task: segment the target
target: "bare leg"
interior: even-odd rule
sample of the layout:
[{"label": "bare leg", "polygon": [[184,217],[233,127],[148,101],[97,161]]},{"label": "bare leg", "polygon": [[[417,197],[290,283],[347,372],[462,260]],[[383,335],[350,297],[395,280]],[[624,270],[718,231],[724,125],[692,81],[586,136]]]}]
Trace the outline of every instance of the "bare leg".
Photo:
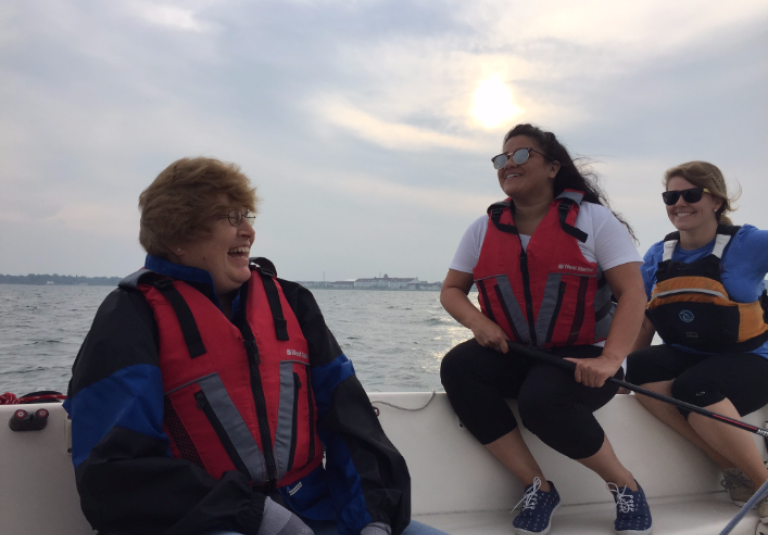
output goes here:
[{"label": "bare leg", "polygon": [[602,479],[608,483],[613,483],[620,487],[627,487],[633,491],[637,491],[638,489],[634,476],[624,467],[618,459],[614,451],[610,442],[606,436],[600,450],[592,456],[576,460],[581,464],[597,473]]},{"label": "bare leg", "polygon": [[526,445],[518,427],[512,431],[496,440],[486,445],[486,447],[500,462],[517,476],[522,481],[524,485],[531,485],[536,476],[541,480],[541,489],[545,492],[550,492],[550,486],[537,462]]},{"label": "bare leg", "polygon": [[[700,435],[682,415],[676,407],[649,397],[638,394],[636,399],[653,415],[698,447],[718,465],[720,469],[732,468],[737,465],[722,455],[707,442]],[[674,380],[643,384],[642,387],[672,398],[671,388]],[[711,420],[719,428],[729,427]],[[743,430],[738,432],[744,434]]]},{"label": "bare leg", "polygon": [[[752,437],[744,431],[716,421],[698,414],[692,413],[689,417],[688,422],[693,430],[713,449],[742,471],[752,482],[757,489],[768,479],[768,469],[763,462],[758,449]],[[741,417],[736,409],[728,398],[722,401],[711,405],[705,409],[736,419]]]}]

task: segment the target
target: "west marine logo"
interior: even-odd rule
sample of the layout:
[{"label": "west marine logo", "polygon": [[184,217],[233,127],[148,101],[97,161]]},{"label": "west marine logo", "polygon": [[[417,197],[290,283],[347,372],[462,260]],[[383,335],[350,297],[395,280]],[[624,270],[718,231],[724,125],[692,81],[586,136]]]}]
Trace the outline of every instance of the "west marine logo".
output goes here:
[{"label": "west marine logo", "polygon": [[557,269],[564,270],[568,270],[573,271],[590,273],[594,272],[594,268],[585,267],[579,266],[573,266],[566,264],[559,264]]},{"label": "west marine logo", "polygon": [[686,323],[691,323],[695,318],[694,314],[689,310],[682,310],[679,314],[679,316],[680,320]]},{"label": "west marine logo", "polygon": [[288,356],[292,356],[299,357],[304,359],[308,359],[308,355],[306,353],[292,349],[287,349],[287,354]]}]

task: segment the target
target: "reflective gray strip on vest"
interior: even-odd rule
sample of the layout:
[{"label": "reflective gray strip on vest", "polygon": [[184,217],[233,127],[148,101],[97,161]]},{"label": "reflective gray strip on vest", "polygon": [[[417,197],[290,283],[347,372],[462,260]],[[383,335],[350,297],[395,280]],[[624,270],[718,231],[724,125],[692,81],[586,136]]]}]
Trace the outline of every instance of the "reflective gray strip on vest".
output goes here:
[{"label": "reflective gray strip on vest", "polygon": [[495,279],[502,296],[503,304],[514,324],[515,329],[521,338],[520,342],[528,344],[531,342],[527,321],[514,294],[507,275],[497,275]]},{"label": "reflective gray strip on vest", "polygon": [[256,485],[266,480],[266,470],[263,455],[241,415],[227,392],[221,379],[217,373],[197,381],[215,415],[221,424],[250,475],[252,480]]},{"label": "reflective gray strip on vest", "polygon": [[671,260],[674,250],[677,245],[678,241],[676,240],[664,241],[664,247],[662,261],[666,261]]},{"label": "reflective gray strip on vest", "polygon": [[601,340],[607,338],[615,311],[616,307],[614,303],[610,303],[605,306],[608,307],[608,311],[604,314],[602,318],[598,319],[596,313],[595,332],[595,340]]},{"label": "reflective gray strip on vest", "polygon": [[598,287],[596,291],[594,300],[595,322],[595,339],[598,340],[606,338],[608,334],[616,306],[612,301],[612,291],[608,283],[606,283],[600,286],[604,276],[602,270],[598,270]]},{"label": "reflective gray strip on vest", "polygon": [[555,198],[558,199],[567,198],[573,200],[576,204],[581,204],[582,200],[584,196],[582,193],[573,191],[564,191]]},{"label": "reflective gray strip on vest", "polygon": [[721,297],[725,299],[730,299],[722,293],[717,291],[704,289],[700,288],[681,288],[683,289],[678,289],[660,292],[653,295],[653,299],[660,298],[672,295],[688,293],[696,293],[709,295],[717,297]]},{"label": "reflective gray strip on vest", "polygon": [[562,274],[550,273],[547,279],[541,304],[536,322],[536,334],[539,344],[543,345],[546,340],[548,331],[553,318],[559,295],[559,289],[562,278]]},{"label": "reflective gray strip on vest", "polygon": [[276,428],[275,444],[274,449],[278,473],[277,479],[279,480],[283,478],[287,471],[290,455],[292,437],[294,405],[294,391],[295,385],[293,371],[293,362],[289,361],[280,362],[280,388],[278,412],[278,420]]},{"label": "reflective gray strip on vest", "polygon": [[[723,253],[725,248],[731,239],[731,236],[727,234],[717,234],[712,254],[718,258],[722,258]],[[664,250],[662,258],[662,261],[671,260],[674,250],[678,243],[677,240],[664,241]]]},{"label": "reflective gray strip on vest", "polygon": [[721,259],[725,248],[729,242],[732,236],[725,234],[717,234],[714,248],[712,254]]}]

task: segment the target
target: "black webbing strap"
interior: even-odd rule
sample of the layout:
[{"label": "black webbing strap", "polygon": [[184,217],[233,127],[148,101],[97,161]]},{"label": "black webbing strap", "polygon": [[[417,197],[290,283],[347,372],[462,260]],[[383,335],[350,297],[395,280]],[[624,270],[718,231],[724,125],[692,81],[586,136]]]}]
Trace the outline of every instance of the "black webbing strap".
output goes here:
[{"label": "black webbing strap", "polygon": [[572,206],[576,203],[570,199],[562,199],[558,206],[558,215],[561,227],[563,231],[572,236],[584,244],[587,240],[588,235],[581,230],[567,223],[567,217],[570,211],[571,206]]},{"label": "black webbing strap", "polygon": [[273,318],[277,340],[284,341],[290,340],[287,330],[287,322],[284,318],[280,298],[274,278],[260,269],[259,273],[262,279],[264,286],[266,295]]},{"label": "black webbing strap", "polygon": [[491,220],[497,229],[502,232],[518,235],[519,233],[517,227],[513,225],[505,224],[500,223],[500,219],[503,213],[504,208],[508,207],[512,210],[510,203],[498,203],[491,206],[488,210]]},{"label": "black webbing strap", "polygon": [[207,353],[195,320],[191,310],[182,296],[173,285],[173,280],[165,278],[149,282],[151,285],[156,288],[168,299],[178,318],[191,359]]}]

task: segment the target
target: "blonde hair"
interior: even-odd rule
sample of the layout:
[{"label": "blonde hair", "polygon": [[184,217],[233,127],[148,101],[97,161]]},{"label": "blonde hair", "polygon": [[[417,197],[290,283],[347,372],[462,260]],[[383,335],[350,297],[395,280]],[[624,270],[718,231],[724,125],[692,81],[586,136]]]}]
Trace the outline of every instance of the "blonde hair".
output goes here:
[{"label": "blonde hair", "polygon": [[210,233],[214,216],[226,213],[231,208],[244,208],[255,212],[258,201],[255,189],[237,165],[211,158],[197,157],[177,160],[160,173],[150,185],[140,194],[138,206],[141,212],[139,242],[149,254],[172,260],[174,256],[170,248],[179,244],[194,242]]},{"label": "blonde hair", "polygon": [[702,161],[692,161],[670,168],[665,173],[663,183],[666,189],[670,180],[675,177],[683,178],[697,187],[705,188],[715,197],[722,201],[722,205],[715,214],[718,222],[729,225],[733,224],[730,218],[725,214],[737,210],[733,203],[740,197],[740,192],[732,197],[728,197],[727,186],[723,175],[718,167],[710,163]]}]

